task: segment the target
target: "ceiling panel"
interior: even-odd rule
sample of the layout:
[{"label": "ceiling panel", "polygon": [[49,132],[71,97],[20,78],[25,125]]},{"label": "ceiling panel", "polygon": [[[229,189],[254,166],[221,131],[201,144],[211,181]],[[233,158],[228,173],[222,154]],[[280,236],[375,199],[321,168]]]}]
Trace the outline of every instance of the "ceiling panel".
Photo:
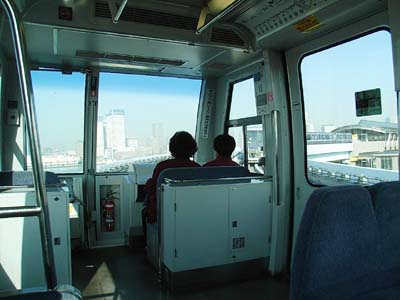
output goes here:
[{"label": "ceiling panel", "polygon": [[[166,41],[126,36],[122,35],[63,29],[54,29],[50,27],[32,24],[26,24],[28,51],[32,61],[36,65],[57,65],[61,68],[87,68],[92,67],[108,69],[112,68],[125,69],[129,72],[136,71],[135,66],[149,66],[160,72],[182,76],[217,76],[228,70],[236,67],[245,62],[256,58],[258,54],[222,48],[190,45],[189,43]],[[88,57],[83,57],[82,53],[86,53]],[[184,61],[177,64],[175,60]],[[168,59],[174,62],[169,64]],[[176,63],[177,66],[168,66]],[[154,60],[159,62],[150,63]]]}]

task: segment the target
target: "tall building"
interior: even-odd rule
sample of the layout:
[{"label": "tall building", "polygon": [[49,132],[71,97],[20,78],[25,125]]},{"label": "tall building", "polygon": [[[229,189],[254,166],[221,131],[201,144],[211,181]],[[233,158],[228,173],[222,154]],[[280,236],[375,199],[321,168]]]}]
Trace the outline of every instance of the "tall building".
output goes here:
[{"label": "tall building", "polygon": [[112,149],[121,149],[126,148],[126,141],[125,118],[125,114],[124,110],[120,109],[112,109],[104,118],[105,144],[105,148]]},{"label": "tall building", "polygon": [[152,154],[161,154],[167,151],[166,147],[167,148],[164,135],[164,130],[163,123],[153,123],[152,126]]},{"label": "tall building", "polygon": [[104,121],[102,116],[100,116],[98,117],[97,126],[97,149],[96,156],[99,157],[104,157],[105,153],[105,148],[104,129]]},{"label": "tall building", "polygon": [[164,132],[163,123],[153,123],[152,126],[152,137],[155,138],[164,138]]}]

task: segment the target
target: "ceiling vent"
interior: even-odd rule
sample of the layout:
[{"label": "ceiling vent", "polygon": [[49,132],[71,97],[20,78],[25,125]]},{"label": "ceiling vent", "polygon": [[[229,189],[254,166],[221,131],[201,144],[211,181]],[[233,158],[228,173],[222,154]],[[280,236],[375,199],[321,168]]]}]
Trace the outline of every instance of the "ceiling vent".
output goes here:
[{"label": "ceiling vent", "polygon": [[[197,19],[190,17],[153,11],[126,6],[121,15],[120,20],[124,21],[141,23],[154,25],[161,26],[171,27],[195,31],[197,27]],[[112,19],[111,14],[108,3],[104,2],[97,1],[95,4],[95,17],[105,18]]]},{"label": "ceiling vent", "polygon": [[216,27],[212,29],[212,31],[210,41],[213,42],[217,43],[226,44],[243,47],[245,46],[245,42],[233,31],[229,29],[225,29]]},{"label": "ceiling vent", "polygon": [[153,64],[161,65],[166,66],[173,66],[178,67],[183,65],[186,61],[179,60],[175,60],[159,58],[146,57],[138,56],[134,56],[124,55],[112,53],[101,53],[93,51],[88,51],[78,50],[76,52],[76,56],[94,59],[98,59],[116,61],[120,61],[132,63]]},{"label": "ceiling vent", "polygon": [[95,5],[95,15],[96,17],[107,18],[111,19],[111,14],[108,3],[103,2],[96,2]]}]

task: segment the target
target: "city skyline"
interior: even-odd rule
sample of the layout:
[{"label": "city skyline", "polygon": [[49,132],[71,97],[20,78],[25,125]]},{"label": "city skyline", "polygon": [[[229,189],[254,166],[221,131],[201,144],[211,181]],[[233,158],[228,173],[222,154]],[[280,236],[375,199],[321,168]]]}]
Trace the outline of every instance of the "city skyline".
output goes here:
[{"label": "city skyline", "polygon": [[127,134],[126,125],[125,127],[126,115],[124,109],[118,108],[114,108],[103,116],[98,116],[97,127],[97,155],[98,161],[102,162],[113,161],[119,158],[134,158],[143,155],[163,154],[167,152],[167,140],[164,135],[164,126],[163,122],[151,123],[152,133],[150,141],[138,138],[131,137]]},{"label": "city skyline", "polygon": [[[127,135],[132,138],[144,139],[152,135],[151,123],[163,122],[165,136],[172,135],[175,131],[182,130],[190,131],[194,136],[201,84],[201,80],[125,74],[101,73],[99,83],[98,115],[105,115],[111,110],[117,108],[123,108],[127,116],[126,121]],[[63,74],[58,72],[38,71],[32,71],[32,77],[40,138],[42,146],[60,151],[68,151],[74,149],[75,142],[84,140],[84,121],[85,75],[81,73]],[[179,113],[180,117],[176,118]]]}]

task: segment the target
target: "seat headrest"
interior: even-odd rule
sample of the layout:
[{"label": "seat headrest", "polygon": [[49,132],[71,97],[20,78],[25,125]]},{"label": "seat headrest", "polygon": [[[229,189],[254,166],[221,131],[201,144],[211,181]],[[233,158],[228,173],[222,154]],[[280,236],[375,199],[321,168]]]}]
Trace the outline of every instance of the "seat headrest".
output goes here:
[{"label": "seat headrest", "polygon": [[[33,177],[32,172],[28,171],[4,171],[0,173],[0,186],[33,186]],[[55,173],[45,171],[45,186],[60,186],[60,179]]]},{"label": "seat headrest", "polygon": [[161,184],[165,182],[165,178],[176,180],[187,180],[208,179],[231,178],[243,177],[247,177],[251,175],[249,171],[245,167],[227,166],[222,167],[206,167],[174,168],[166,169],[161,172],[158,178],[157,183],[157,187],[161,186]]},{"label": "seat headrest", "polygon": [[373,186],[368,187],[368,189],[371,195],[374,205],[375,207],[378,203],[377,202],[385,201],[386,202],[396,201],[400,204],[400,181],[394,181],[392,182],[383,182],[372,185]]},{"label": "seat headrest", "polygon": [[379,269],[379,264],[377,259],[379,244],[379,235],[374,211],[371,198],[367,189],[356,185],[348,185],[344,186],[325,187],[315,190],[310,197],[304,211],[296,241],[291,274],[292,278],[291,299],[325,299],[324,295],[333,295],[330,299],[343,299],[345,295],[355,295],[365,290],[365,283],[361,280]]}]

